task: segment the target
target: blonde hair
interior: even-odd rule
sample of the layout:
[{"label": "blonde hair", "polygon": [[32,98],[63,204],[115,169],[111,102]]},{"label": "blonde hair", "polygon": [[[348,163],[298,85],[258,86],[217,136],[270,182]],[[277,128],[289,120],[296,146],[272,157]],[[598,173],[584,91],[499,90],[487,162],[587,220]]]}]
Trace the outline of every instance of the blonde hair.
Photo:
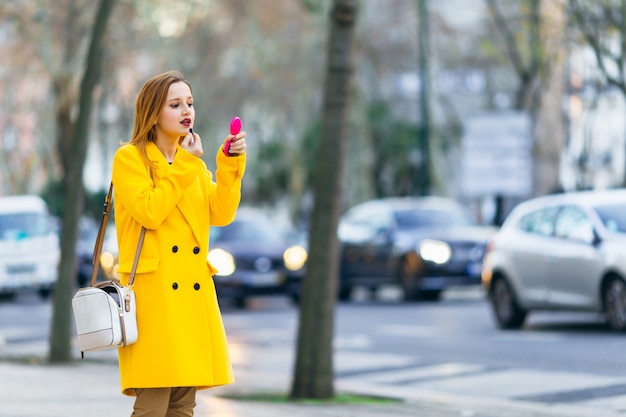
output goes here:
[{"label": "blonde hair", "polygon": [[152,166],[153,162],[149,160],[146,150],[147,142],[156,140],[155,126],[157,122],[161,111],[166,101],[169,88],[172,84],[179,82],[184,82],[191,88],[190,84],[179,71],[170,71],[153,76],[145,82],[138,94],[135,106],[135,115],[133,131],[129,143],[136,146],[148,165]]}]

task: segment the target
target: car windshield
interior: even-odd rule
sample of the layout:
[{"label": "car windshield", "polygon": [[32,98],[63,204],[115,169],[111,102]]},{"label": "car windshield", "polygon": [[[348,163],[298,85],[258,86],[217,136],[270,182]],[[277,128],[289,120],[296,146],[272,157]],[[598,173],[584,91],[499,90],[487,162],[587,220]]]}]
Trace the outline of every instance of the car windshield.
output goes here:
[{"label": "car windshield", "polygon": [[626,204],[622,203],[615,203],[603,205],[595,206],[595,210],[606,228],[613,232],[626,233]]},{"label": "car windshield", "polygon": [[0,215],[0,239],[5,240],[18,240],[30,237],[44,236],[50,233],[50,225],[48,216],[44,214],[32,212],[34,213],[13,213]]},{"label": "car windshield", "polygon": [[448,210],[422,209],[418,210],[400,210],[395,212],[395,218],[398,225],[401,229],[430,228],[471,226],[474,224],[469,217],[460,211]]},{"label": "car windshield", "polygon": [[248,244],[264,244],[279,243],[285,240],[284,235],[281,228],[260,219],[256,220],[237,220],[229,225],[222,227],[211,227],[210,243],[222,242],[244,242]]}]

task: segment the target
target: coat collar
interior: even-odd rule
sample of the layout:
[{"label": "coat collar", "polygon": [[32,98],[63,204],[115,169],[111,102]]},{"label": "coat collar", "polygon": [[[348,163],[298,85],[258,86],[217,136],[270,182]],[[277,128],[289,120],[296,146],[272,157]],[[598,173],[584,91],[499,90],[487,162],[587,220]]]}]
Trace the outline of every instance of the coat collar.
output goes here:
[{"label": "coat collar", "polygon": [[[191,228],[194,235],[198,243],[202,242],[200,238],[201,237],[198,214],[187,193],[185,191],[177,203],[177,207],[179,208],[185,219]],[[170,165],[165,158],[154,142],[151,141],[147,143],[146,150],[149,160],[154,163],[152,175],[155,184],[166,175],[170,168]],[[179,145],[177,151],[178,152],[182,152],[184,151]]]}]

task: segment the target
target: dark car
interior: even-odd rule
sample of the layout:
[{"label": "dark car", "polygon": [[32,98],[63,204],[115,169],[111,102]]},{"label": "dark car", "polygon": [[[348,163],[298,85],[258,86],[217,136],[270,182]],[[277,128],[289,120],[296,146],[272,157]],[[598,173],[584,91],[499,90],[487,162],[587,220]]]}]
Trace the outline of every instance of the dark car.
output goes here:
[{"label": "dark car", "polygon": [[[92,262],[94,249],[100,225],[96,223],[93,219],[86,217],[81,217],[79,224],[79,234],[76,246],[76,254],[78,265],[78,283],[79,287],[89,286],[93,270],[93,266]],[[106,230],[103,245],[99,259],[98,281],[109,280],[119,280],[119,276],[117,272],[118,260],[118,252],[115,225],[109,224]]]},{"label": "dark car", "polygon": [[235,220],[226,227],[211,227],[209,261],[219,271],[213,276],[218,297],[231,299],[236,306],[244,307],[248,296],[267,295],[286,295],[296,302],[299,298],[300,286],[307,255],[304,245],[298,243],[288,229],[272,221],[259,211],[240,209]]},{"label": "dark car", "polygon": [[479,226],[459,203],[452,199],[440,197],[408,197],[373,200],[353,207],[342,216],[338,232],[341,245],[339,295],[340,300],[348,300],[353,287],[364,286],[374,290],[385,284],[396,284],[402,287],[407,300],[425,299],[436,300],[448,286],[481,284],[482,261],[487,241],[494,232],[495,228]]},{"label": "dark car", "polygon": [[98,224],[92,218],[86,217],[82,217],[79,221],[79,232],[78,239],[76,243],[76,256],[78,264],[78,283],[79,287],[83,287],[89,284],[93,269],[92,262],[94,247],[98,232]]}]

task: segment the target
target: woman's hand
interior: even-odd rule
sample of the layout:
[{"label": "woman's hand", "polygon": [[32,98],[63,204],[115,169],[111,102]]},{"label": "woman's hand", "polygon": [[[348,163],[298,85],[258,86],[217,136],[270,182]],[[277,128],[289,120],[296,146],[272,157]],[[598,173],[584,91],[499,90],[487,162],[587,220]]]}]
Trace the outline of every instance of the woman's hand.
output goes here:
[{"label": "woman's hand", "polygon": [[225,138],[223,146],[225,150],[229,140],[230,144],[228,149],[229,155],[235,156],[238,155],[242,155],[246,153],[246,146],[247,148],[245,137],[246,139],[246,132],[242,131],[235,136],[229,135]]},{"label": "woman's hand", "polygon": [[180,145],[182,148],[189,152],[196,157],[201,158],[203,154],[203,150],[200,136],[196,133],[189,132],[183,139]]}]

